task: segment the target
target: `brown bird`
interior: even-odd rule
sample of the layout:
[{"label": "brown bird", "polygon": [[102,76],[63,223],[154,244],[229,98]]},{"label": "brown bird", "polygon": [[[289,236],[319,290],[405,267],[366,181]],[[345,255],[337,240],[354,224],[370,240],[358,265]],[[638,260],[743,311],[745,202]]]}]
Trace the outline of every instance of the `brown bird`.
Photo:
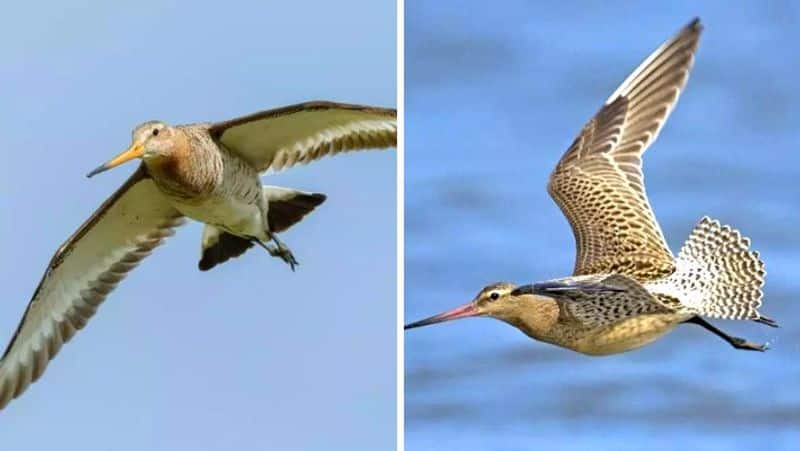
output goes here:
[{"label": "brown bird", "polygon": [[38,379],[57,352],[91,317],[110,291],[187,217],[205,223],[199,269],[206,270],[241,254],[256,243],[294,267],[298,263],[288,248],[276,235],[295,224],[325,200],[325,195],[271,186],[262,186],[259,174],[269,170],[276,171],[338,153],[355,150],[396,146],[396,110],[328,102],[309,102],[262,112],[224,122],[171,126],[159,121],[145,122],[134,129],[131,147],[92,172],[91,176],[137,158],[143,161],[131,177],[56,251],[18,327],[0,362],[0,410]]},{"label": "brown bird", "polygon": [[675,104],[687,80],[702,28],[699,19],[695,19],[648,57],[611,96],[596,115],[586,124],[551,174],[548,190],[570,223],[576,240],[577,255],[573,276],[522,286],[502,282],[487,286],[470,303],[450,311],[406,325],[408,329],[465,317],[488,316],[508,323],[532,338],[590,355],[603,355],[628,351],[652,342],[682,323],[698,324],[739,349],[764,351],[766,346],[728,335],[701,317],[757,321],[775,327],[776,323],[759,312],[765,273],[764,266],[757,253],[749,250],[750,242],[737,231],[714,220],[702,218],[675,259],[669,249],[647,199],[641,170],[642,154],[655,139]]}]

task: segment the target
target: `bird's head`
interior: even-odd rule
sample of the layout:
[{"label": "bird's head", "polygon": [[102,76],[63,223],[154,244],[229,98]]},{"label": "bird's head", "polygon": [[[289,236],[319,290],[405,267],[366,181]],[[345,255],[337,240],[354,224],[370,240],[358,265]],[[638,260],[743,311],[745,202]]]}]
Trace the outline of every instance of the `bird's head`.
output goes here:
[{"label": "bird's head", "polygon": [[91,171],[87,176],[91,177],[97,174],[120,165],[126,162],[137,158],[147,161],[167,156],[175,149],[176,129],[160,121],[150,121],[137,126],[132,133],[132,143],[129,148],[104,164]]},{"label": "bird's head", "polygon": [[467,317],[487,316],[514,324],[527,312],[534,313],[538,305],[545,303],[536,301],[551,301],[547,304],[555,303],[553,298],[536,294],[531,290],[529,285],[518,287],[508,282],[501,282],[486,286],[477,294],[473,300],[459,307],[406,325],[404,329],[410,329]]}]

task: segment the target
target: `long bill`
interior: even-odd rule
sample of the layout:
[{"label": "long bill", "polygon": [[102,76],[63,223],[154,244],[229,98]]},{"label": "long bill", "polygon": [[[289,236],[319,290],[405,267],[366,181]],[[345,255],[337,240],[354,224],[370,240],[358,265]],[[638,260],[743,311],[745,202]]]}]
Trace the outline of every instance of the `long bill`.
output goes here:
[{"label": "long bill", "polygon": [[480,314],[477,310],[472,302],[448,311],[405,325],[404,330],[430,325],[462,318],[479,316]]},{"label": "long bill", "polygon": [[87,176],[90,178],[95,175],[120,165],[135,158],[140,158],[144,153],[144,146],[139,143],[134,143],[126,150],[107,162],[91,171]]}]

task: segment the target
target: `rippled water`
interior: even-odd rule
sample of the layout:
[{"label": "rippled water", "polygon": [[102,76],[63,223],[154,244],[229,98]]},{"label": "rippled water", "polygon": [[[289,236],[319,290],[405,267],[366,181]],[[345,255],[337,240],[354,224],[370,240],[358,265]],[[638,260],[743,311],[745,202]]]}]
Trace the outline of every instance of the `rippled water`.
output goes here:
[{"label": "rippled water", "polygon": [[471,319],[406,333],[406,449],[720,449],[798,449],[800,445],[800,303],[794,294],[800,291],[800,238],[800,130],[800,53],[799,8],[773,1],[766,10],[758,3],[739,3],[736,10],[723,3],[705,3],[699,10],[688,3],[660,7],[608,2],[587,4],[504,2],[502,8],[479,2],[446,6],[414,0],[406,2],[406,319],[416,319],[469,301],[483,285],[502,279],[520,283],[568,275],[574,259],[573,237],[564,219],[545,191],[547,176],[575,134],[626,75],[662,41],[698,14],[706,27],[689,87],[658,140],[645,157],[649,196],[672,249],[676,251],[704,213],[738,227],[761,253],[768,270],[764,311],[784,326],[776,330],[753,323],[715,322],[730,333],[773,344],[766,354],[738,351],[698,327],[681,326],[665,338],[641,350],[605,358],[588,357],[529,340],[513,328],[489,319]]}]

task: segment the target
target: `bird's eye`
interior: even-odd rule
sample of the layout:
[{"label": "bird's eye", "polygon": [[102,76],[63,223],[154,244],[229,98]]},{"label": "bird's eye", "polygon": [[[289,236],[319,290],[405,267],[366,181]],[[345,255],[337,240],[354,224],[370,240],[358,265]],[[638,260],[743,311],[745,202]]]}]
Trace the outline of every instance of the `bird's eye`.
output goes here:
[{"label": "bird's eye", "polygon": [[157,136],[159,133],[159,129],[153,129],[152,134],[153,136]]},{"label": "bird's eye", "polygon": [[499,297],[499,293],[495,292],[492,292],[489,297],[490,297],[491,300],[497,300]]}]

